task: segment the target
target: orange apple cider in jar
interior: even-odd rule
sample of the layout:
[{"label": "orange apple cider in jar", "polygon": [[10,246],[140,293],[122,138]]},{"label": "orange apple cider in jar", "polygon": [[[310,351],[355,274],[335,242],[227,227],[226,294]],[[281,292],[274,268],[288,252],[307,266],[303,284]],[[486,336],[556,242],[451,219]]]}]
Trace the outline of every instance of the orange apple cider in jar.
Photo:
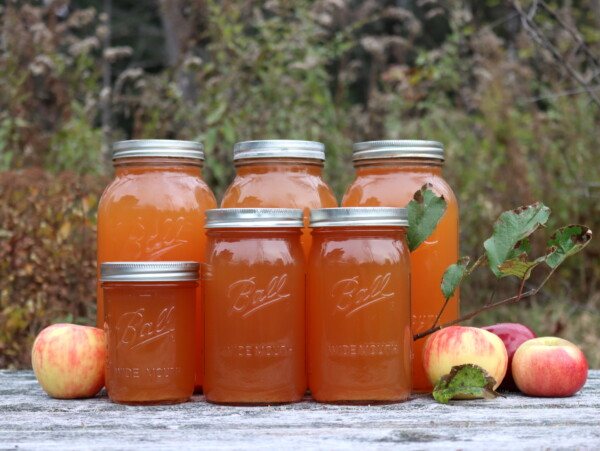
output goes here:
[{"label": "orange apple cider in jar", "polygon": [[[113,163],[115,170],[115,178],[106,188],[100,200],[98,212],[98,244],[97,257],[98,269],[104,261],[199,261],[204,253],[205,239],[203,231],[205,209],[216,208],[216,201],[209,187],[202,179],[204,156],[202,144],[196,142],[167,140],[132,140],[113,143]],[[200,389],[202,382],[203,347],[201,291],[198,287],[196,295],[196,319],[197,323],[195,344],[196,388]],[[104,321],[104,304],[102,291],[98,286],[97,311],[97,325],[102,329]]]},{"label": "orange apple cider in jar", "polygon": [[306,388],[305,353],[305,260],[300,241],[304,213],[299,209],[208,209],[206,226],[208,242],[203,268],[205,312],[205,368],[204,391],[207,401],[221,404],[244,405],[277,404],[301,401]]},{"label": "orange apple cider in jar", "polygon": [[311,222],[313,241],[307,274],[308,362],[309,385],[313,398],[320,402],[362,404],[396,402],[408,399],[411,392],[411,353],[412,337],[410,323],[410,271],[409,254],[405,240],[405,228],[408,223],[405,208],[335,208],[311,211]]},{"label": "orange apple cider in jar", "polygon": [[[354,144],[353,162],[356,170],[356,178],[347,191],[342,201],[342,206],[377,206],[406,207],[416,192],[425,184],[430,184],[433,191],[438,195],[443,195],[447,203],[447,210],[432,235],[410,255],[412,275],[411,284],[412,333],[416,334],[432,327],[445,302],[440,286],[445,269],[458,261],[458,242],[459,224],[457,200],[452,190],[443,178],[442,169],[444,158],[444,152],[442,143],[430,141],[398,140],[400,141],[377,141]],[[415,340],[413,347],[414,356],[413,367],[413,391],[418,392],[432,391],[432,387],[425,374],[422,364],[422,355],[425,339]],[[459,317],[459,298],[458,293],[450,299],[437,324],[443,324]]]},{"label": "orange apple cider in jar", "polygon": [[310,209],[334,207],[338,206],[335,196],[323,178],[323,168],[325,157],[325,145],[319,142],[290,140],[264,140],[262,141],[249,141],[237,143],[234,148],[234,161],[236,168],[236,177],[227,190],[221,203],[221,208],[299,208],[304,210],[304,222],[305,226],[301,240],[306,257],[310,248],[311,237],[308,227]]},{"label": "orange apple cider in jar", "polygon": [[195,320],[196,294],[199,264],[195,262],[106,262],[101,264],[101,285],[104,292],[105,314],[104,326],[107,346],[106,385],[108,395],[112,402],[124,404],[170,404],[188,401],[194,389]]}]

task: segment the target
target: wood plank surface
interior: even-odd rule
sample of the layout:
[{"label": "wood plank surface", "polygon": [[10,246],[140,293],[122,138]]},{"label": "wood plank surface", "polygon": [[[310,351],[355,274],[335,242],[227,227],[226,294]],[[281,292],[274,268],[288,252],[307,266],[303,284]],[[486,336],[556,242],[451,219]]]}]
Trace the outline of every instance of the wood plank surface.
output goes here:
[{"label": "wood plank surface", "polygon": [[492,400],[451,401],[449,405],[438,404],[430,397],[422,397],[398,404],[378,406],[334,406],[315,403],[308,398],[303,402],[284,406],[262,407],[225,407],[205,403],[203,396],[194,396],[192,402],[177,405],[140,407],[116,405],[110,402],[104,393],[90,400],[58,400],[48,397],[38,385],[32,372],[0,370],[0,450],[50,449],[54,450],[87,449],[129,450],[214,449],[398,449],[425,450],[448,449],[506,450],[519,449],[581,449],[600,450],[600,370],[591,370],[584,389],[574,396],[566,398],[533,398],[515,394]]}]

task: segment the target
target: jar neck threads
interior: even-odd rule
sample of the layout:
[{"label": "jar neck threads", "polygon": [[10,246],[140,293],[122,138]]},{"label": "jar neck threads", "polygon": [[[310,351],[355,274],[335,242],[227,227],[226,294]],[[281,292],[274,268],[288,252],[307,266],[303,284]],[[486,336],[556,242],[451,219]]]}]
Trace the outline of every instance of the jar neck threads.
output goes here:
[{"label": "jar neck threads", "polygon": [[242,172],[253,172],[257,170],[266,171],[297,171],[321,173],[324,166],[324,161],[319,159],[305,158],[273,157],[267,158],[250,158],[235,160],[234,165],[238,173]]},{"label": "jar neck threads", "polygon": [[189,168],[202,169],[204,166],[204,160],[185,158],[161,157],[155,156],[157,157],[130,157],[113,160],[113,166],[116,171],[138,168],[154,168],[162,170],[165,169],[191,169]]},{"label": "jar neck threads", "polygon": [[388,168],[392,167],[401,168],[414,168],[420,170],[427,170],[432,172],[441,173],[444,161],[438,159],[430,158],[375,158],[373,159],[366,159],[354,161],[353,164],[356,170],[368,168]]}]

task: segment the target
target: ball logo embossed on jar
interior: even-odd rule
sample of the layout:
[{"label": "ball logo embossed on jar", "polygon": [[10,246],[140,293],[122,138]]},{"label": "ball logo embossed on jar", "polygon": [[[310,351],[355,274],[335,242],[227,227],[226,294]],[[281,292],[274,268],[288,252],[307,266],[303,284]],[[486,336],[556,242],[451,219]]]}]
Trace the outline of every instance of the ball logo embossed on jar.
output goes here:
[{"label": "ball logo embossed on jar", "polygon": [[[337,300],[336,308],[344,314],[346,318],[366,307],[394,296],[394,292],[389,292],[389,287],[391,272],[384,275],[377,275],[369,285],[364,280],[360,280],[358,276],[341,280],[333,285],[331,292],[331,297]],[[360,288],[360,287],[368,286],[368,288]]]},{"label": "ball logo embossed on jar", "polygon": [[229,299],[233,299],[231,310],[232,313],[241,313],[242,318],[245,318],[259,310],[268,306],[286,299],[290,298],[289,290],[287,287],[287,274],[275,276],[266,284],[266,288],[262,289],[257,288],[256,276],[234,282],[228,289]]},{"label": "ball logo embossed on jar", "polygon": [[150,342],[153,342],[169,336],[172,340],[175,330],[174,323],[175,307],[171,306],[165,308],[160,311],[155,320],[147,317],[145,308],[141,308],[135,311],[122,314],[117,323],[118,346],[124,346],[130,350],[136,349]]},{"label": "ball logo embossed on jar", "polygon": [[[154,221],[138,217],[137,222],[133,228],[130,223],[122,222],[117,223],[115,227],[115,232],[112,236],[115,245],[126,246],[131,259],[148,258],[153,258],[158,259],[168,254],[177,248],[188,245],[190,241],[184,238],[194,233],[194,226],[192,222],[183,217],[171,218],[157,218]],[[128,236],[124,243],[123,236]]]}]

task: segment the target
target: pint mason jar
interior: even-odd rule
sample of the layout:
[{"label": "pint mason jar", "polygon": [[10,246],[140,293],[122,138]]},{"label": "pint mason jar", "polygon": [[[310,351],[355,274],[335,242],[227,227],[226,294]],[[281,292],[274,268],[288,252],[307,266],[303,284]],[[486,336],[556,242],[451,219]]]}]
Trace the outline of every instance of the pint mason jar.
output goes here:
[{"label": "pint mason jar", "polygon": [[257,140],[237,143],[234,147],[234,162],[236,169],[236,177],[228,188],[221,203],[221,208],[298,208],[304,210],[304,232],[300,239],[307,257],[310,247],[311,237],[308,229],[309,211],[316,208],[337,207],[338,203],[331,189],[323,179],[323,169],[325,158],[325,145],[319,142],[295,140]]},{"label": "pint mason jar", "polygon": [[312,210],[311,215],[313,245],[309,259],[307,275],[308,361],[309,387],[314,399],[320,402],[362,404],[397,402],[408,399],[411,392],[411,353],[412,337],[410,323],[410,271],[409,254],[405,240],[405,229],[408,224],[406,210],[399,208],[356,207]]},{"label": "pint mason jar", "polygon": [[[196,142],[169,140],[132,140],[116,142],[112,145],[115,176],[103,193],[99,203],[97,228],[98,238],[97,261],[99,269],[103,262],[114,261],[199,261],[203,254],[205,245],[204,226],[204,210],[216,207],[216,201],[209,187],[202,179],[204,156],[202,144]],[[196,386],[198,390],[202,385],[203,341],[202,329],[201,290],[197,289],[196,299],[197,333],[195,344],[198,350],[196,361]],[[104,321],[103,292],[98,284],[97,311],[97,325],[102,329]]]},{"label": "pint mason jar", "polygon": [[251,405],[288,403],[301,400],[306,388],[305,353],[305,262],[300,240],[304,212],[299,209],[208,209],[206,225],[208,241],[203,268],[203,283],[205,307],[205,366],[204,393],[207,401],[220,404]]},{"label": "pint mason jar", "polygon": [[[341,206],[376,206],[405,207],[423,185],[428,184],[437,195],[443,195],[447,203],[447,209],[432,235],[410,255],[412,272],[411,288],[412,310],[412,327],[413,335],[422,332],[433,326],[444,304],[445,300],[440,287],[443,275],[447,267],[457,262],[459,257],[459,216],[457,200],[451,188],[443,178],[442,171],[445,156],[443,146],[440,142],[415,140],[399,140],[395,141],[378,141],[358,143],[353,146],[353,161],[356,172],[355,179],[346,192]],[[422,355],[425,339],[414,341],[413,384],[414,392],[424,392],[431,391],[432,387],[427,378],[422,363]],[[443,324],[459,317],[459,297],[458,291],[449,301],[437,324]]]},{"label": "pint mason jar", "polygon": [[101,285],[104,293],[105,311],[104,326],[107,346],[106,385],[108,395],[112,402],[124,404],[173,404],[187,401],[193,393],[194,387],[195,322],[196,294],[199,266],[198,262],[106,262],[101,264]]}]

